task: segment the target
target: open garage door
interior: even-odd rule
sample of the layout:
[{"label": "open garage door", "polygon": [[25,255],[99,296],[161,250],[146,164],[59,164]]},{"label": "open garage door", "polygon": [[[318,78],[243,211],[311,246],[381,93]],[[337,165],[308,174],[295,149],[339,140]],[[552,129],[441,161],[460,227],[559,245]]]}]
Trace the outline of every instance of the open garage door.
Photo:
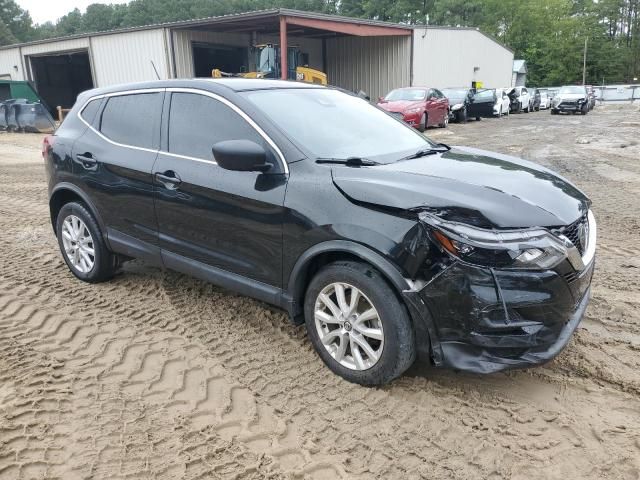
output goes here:
[{"label": "open garage door", "polygon": [[201,77],[210,78],[212,70],[216,68],[224,72],[243,72],[248,70],[248,48],[216,44],[198,43],[192,43],[195,77]]},{"label": "open garage door", "polygon": [[30,56],[31,69],[36,89],[53,115],[57,106],[67,109],[72,107],[79,93],[94,87],[88,51],[59,53],[45,56]]}]

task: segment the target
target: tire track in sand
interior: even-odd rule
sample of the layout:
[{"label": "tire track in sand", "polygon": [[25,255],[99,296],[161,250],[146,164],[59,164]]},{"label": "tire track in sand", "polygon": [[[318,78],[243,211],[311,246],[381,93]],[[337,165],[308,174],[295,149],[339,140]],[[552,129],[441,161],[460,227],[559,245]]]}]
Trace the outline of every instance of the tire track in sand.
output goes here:
[{"label": "tire track in sand", "polygon": [[[188,430],[188,437],[207,439],[198,449],[204,454],[210,455],[212,450],[203,447],[209,443],[216,452],[214,441],[243,450],[227,467],[235,473],[245,471],[249,464],[241,465],[238,458],[248,457],[264,463],[260,478],[283,475],[285,471],[311,478],[341,478],[343,471],[330,457],[323,458],[299,446],[299,441],[286,424],[272,409],[258,402],[252,392],[240,385],[230,381],[224,369],[197,343],[186,343],[183,337],[152,329],[120,328],[110,315],[62,314],[56,311],[44,311],[35,305],[42,305],[37,291],[22,290],[14,293],[9,284],[0,284],[0,323],[14,340],[52,357],[72,371],[74,392],[80,388],[85,396],[101,399],[100,408],[106,421],[94,424],[95,409],[75,416],[74,441],[71,448],[71,472],[102,476],[118,467],[120,473],[135,474],[144,465],[163,465],[167,455],[151,454],[149,442],[137,444],[133,450],[122,443],[120,427],[142,423],[154,431],[160,424],[174,430],[177,425]],[[205,473],[203,461],[194,463],[182,474]],[[86,450],[79,446],[87,444],[105,443],[99,450]],[[88,398],[74,401],[74,410],[81,411]],[[195,449],[188,441],[185,447],[173,443],[172,449]],[[150,430],[134,430],[133,435],[150,434]],[[130,418],[131,412],[137,412],[138,417]]]}]

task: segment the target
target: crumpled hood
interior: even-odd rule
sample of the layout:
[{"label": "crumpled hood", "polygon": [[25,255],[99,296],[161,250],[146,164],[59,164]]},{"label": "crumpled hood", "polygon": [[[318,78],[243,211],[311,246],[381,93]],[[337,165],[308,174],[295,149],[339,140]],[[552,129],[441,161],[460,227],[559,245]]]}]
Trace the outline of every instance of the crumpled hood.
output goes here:
[{"label": "crumpled hood", "polygon": [[570,94],[566,93],[568,94],[558,94],[554,97],[555,99],[564,100],[574,100],[585,99],[587,96],[587,94],[580,93],[576,94]]},{"label": "crumpled hood", "polygon": [[409,101],[391,101],[387,102],[379,103],[378,106],[383,109],[390,112],[403,112],[408,109],[415,107],[419,107],[423,104],[421,102]]},{"label": "crumpled hood", "polygon": [[555,227],[572,223],[587,211],[590,203],[586,196],[568,181],[542,166],[514,157],[467,147],[454,147],[449,152],[379,166],[358,168],[346,167],[335,167],[332,172],[335,185],[349,198],[353,201],[379,206],[406,210],[422,208],[441,212],[445,218],[472,223],[487,228]]}]

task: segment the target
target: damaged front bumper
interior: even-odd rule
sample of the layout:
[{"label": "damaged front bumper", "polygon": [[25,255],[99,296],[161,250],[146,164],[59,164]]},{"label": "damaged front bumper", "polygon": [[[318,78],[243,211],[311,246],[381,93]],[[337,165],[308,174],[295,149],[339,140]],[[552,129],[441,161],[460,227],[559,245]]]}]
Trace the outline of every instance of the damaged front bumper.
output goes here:
[{"label": "damaged front bumper", "polygon": [[437,365],[480,373],[490,373],[512,368],[522,368],[544,363],[552,359],[564,348],[583,316],[589,300],[590,286],[595,260],[593,260],[579,273],[566,261],[553,270],[539,271],[520,271],[495,269],[477,266],[458,261],[451,264],[429,283],[402,293],[414,320],[418,338],[427,339],[417,346],[422,359],[427,355]]}]

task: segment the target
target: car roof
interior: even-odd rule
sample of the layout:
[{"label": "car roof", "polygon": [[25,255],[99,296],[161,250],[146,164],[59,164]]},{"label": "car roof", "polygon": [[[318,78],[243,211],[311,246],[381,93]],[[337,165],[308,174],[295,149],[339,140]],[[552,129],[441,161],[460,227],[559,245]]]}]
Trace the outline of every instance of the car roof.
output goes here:
[{"label": "car roof", "polygon": [[81,94],[84,98],[93,96],[127,91],[138,90],[170,88],[192,88],[210,91],[214,92],[224,90],[236,92],[256,90],[291,89],[311,89],[326,88],[321,85],[286,80],[227,78],[217,79],[211,78],[196,78],[192,79],[173,79],[130,83],[98,88],[86,91]]},{"label": "car roof", "polygon": [[433,87],[417,86],[410,86],[408,87],[401,87],[393,89],[394,90],[410,90],[408,89],[414,90],[429,89]]}]

